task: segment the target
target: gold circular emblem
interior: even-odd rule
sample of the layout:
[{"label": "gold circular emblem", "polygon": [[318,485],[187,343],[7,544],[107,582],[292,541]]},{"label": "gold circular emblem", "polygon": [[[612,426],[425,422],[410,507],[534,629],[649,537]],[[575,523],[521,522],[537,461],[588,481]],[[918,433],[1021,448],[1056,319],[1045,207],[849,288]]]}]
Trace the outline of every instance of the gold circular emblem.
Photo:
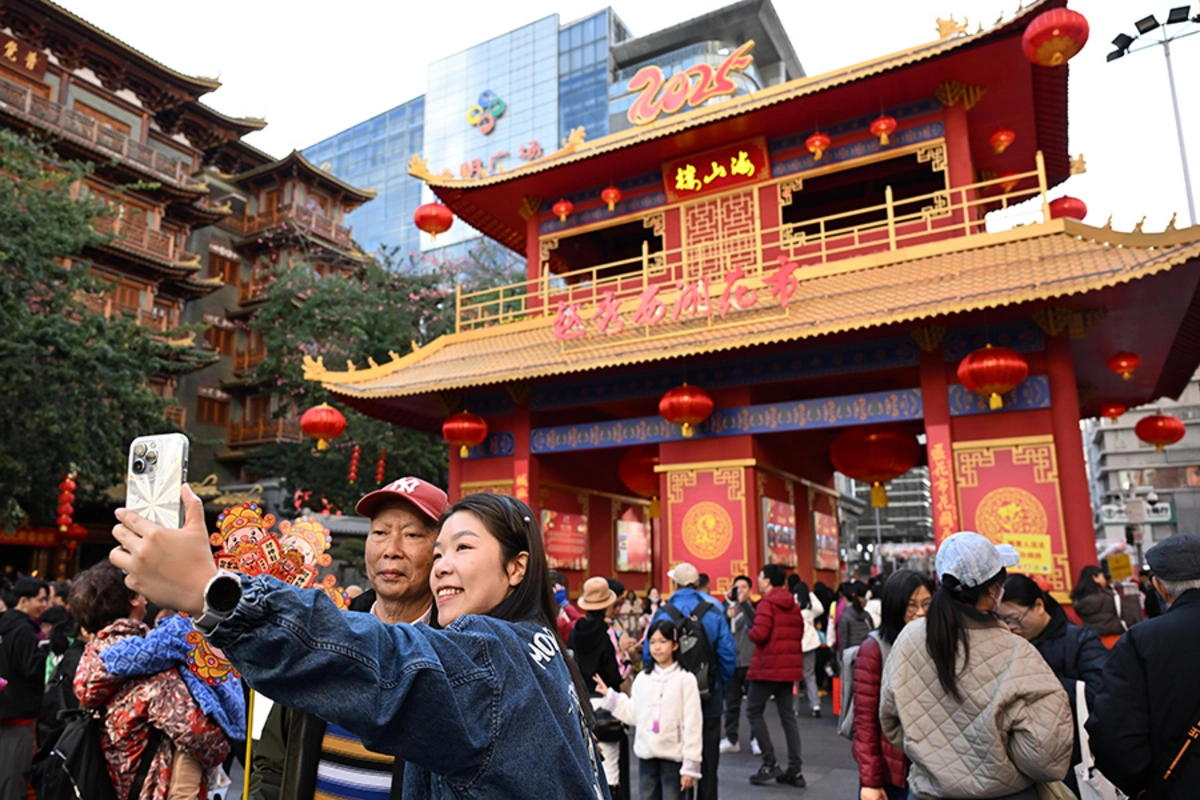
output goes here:
[{"label": "gold circular emblem", "polygon": [[729,513],[719,504],[709,501],[702,501],[691,507],[684,516],[682,530],[684,544],[690,553],[700,559],[709,560],[716,559],[725,553],[731,544],[733,536],[733,524]]},{"label": "gold circular emblem", "polygon": [[1048,518],[1042,503],[1030,492],[1014,487],[1003,487],[988,493],[978,505],[975,516],[976,531],[996,543],[1004,542],[1004,535],[1019,534],[1046,534],[1048,530]]}]

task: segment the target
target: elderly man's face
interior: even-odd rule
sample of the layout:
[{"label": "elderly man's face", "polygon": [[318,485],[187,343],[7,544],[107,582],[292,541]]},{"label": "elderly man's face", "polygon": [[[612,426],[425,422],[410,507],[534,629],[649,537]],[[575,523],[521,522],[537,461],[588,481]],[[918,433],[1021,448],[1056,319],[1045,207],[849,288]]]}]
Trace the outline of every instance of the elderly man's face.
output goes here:
[{"label": "elderly man's face", "polygon": [[430,580],[434,542],[438,531],[408,503],[392,503],[381,507],[371,519],[371,529],[365,545],[365,555],[367,576],[380,599],[390,602],[404,601],[409,602],[431,597]]}]

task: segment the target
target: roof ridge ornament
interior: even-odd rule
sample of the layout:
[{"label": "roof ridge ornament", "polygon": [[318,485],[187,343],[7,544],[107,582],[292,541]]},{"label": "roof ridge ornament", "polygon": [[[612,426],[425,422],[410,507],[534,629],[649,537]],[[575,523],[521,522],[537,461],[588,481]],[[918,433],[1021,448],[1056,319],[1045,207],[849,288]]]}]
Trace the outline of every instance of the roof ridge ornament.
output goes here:
[{"label": "roof ridge ornament", "polygon": [[1069,175],[1085,174],[1087,171],[1087,164],[1083,153],[1080,153],[1077,157],[1070,158]]},{"label": "roof ridge ornament", "polygon": [[948,20],[940,18],[936,18],[936,26],[939,37],[939,41],[944,41],[958,35],[966,35],[969,20],[965,17],[961,23],[957,22],[953,14],[951,14]]}]

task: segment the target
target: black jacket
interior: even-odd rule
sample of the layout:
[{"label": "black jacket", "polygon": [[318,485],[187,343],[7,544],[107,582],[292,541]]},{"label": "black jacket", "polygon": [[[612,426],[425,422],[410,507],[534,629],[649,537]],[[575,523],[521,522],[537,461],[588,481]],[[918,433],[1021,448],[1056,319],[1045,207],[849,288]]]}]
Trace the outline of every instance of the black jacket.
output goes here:
[{"label": "black jacket", "polygon": [[45,661],[48,650],[38,646],[39,625],[23,611],[11,609],[0,616],[0,676],[8,681],[6,688],[0,692],[0,719],[34,719],[38,717],[45,685]]},{"label": "black jacket", "polygon": [[615,690],[621,684],[620,668],[617,662],[616,653],[608,633],[608,626],[606,620],[586,616],[576,622],[569,637],[568,647],[573,653],[585,685],[593,696],[600,696],[595,686],[594,677],[598,674],[607,686]]},{"label": "black jacket", "polygon": [[[1105,667],[1103,688],[1097,697],[1087,727],[1098,770],[1131,797],[1150,786],[1155,775],[1172,761],[1184,743],[1189,728],[1200,720],[1200,683],[1195,676],[1200,657],[1200,590],[1185,591],[1163,615],[1131,628],[1116,644]],[[1192,746],[1169,792],[1159,796],[1173,800],[1193,800],[1200,795],[1200,755]]]}]

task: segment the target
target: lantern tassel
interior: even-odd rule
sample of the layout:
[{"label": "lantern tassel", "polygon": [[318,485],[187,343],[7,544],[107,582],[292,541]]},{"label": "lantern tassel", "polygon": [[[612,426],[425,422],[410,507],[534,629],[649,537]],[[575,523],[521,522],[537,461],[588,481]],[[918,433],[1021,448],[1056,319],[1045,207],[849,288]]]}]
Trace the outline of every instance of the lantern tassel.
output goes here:
[{"label": "lantern tassel", "polygon": [[1132,371],[1126,371],[1121,373],[1122,379],[1127,381],[1132,379],[1132,375],[1133,375]]},{"label": "lantern tassel", "polygon": [[888,134],[885,132],[880,134],[880,142],[881,146],[888,146],[890,143]]},{"label": "lantern tassel", "polygon": [[322,451],[328,449],[329,445],[328,440],[321,438],[319,438],[317,444],[317,450]]},{"label": "lantern tassel", "polygon": [[1165,444],[1159,444],[1157,445],[1156,446],[1156,453],[1160,453],[1164,452],[1165,448]]},{"label": "lantern tassel", "polygon": [[1003,407],[1003,400],[1000,394],[996,393],[992,393],[989,398],[989,408],[992,410],[996,410]]},{"label": "lantern tassel", "polygon": [[650,518],[659,518],[661,515],[661,505],[658,497],[654,497],[650,501],[648,512]]},{"label": "lantern tassel", "polygon": [[884,508],[888,507],[888,500],[885,488],[882,483],[876,482],[872,485],[871,494],[871,503],[873,508]]},{"label": "lantern tassel", "polygon": [[683,437],[688,438],[692,437],[694,433],[694,430],[690,423],[682,423],[682,433]]},{"label": "lantern tassel", "polygon": [[469,448],[465,445],[460,446],[460,458],[467,458],[469,454]]},{"label": "lantern tassel", "polygon": [[613,201],[609,201],[607,205],[610,212],[614,210],[615,208],[615,202]]}]

